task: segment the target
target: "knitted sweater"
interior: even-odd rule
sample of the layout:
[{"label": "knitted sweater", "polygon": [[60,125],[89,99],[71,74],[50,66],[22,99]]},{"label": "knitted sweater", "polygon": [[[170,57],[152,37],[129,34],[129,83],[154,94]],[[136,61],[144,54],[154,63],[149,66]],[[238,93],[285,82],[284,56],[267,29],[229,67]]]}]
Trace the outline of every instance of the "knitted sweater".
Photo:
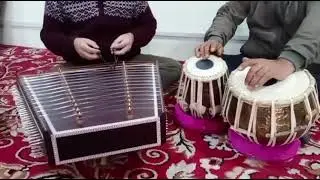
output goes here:
[{"label": "knitted sweater", "polygon": [[100,48],[102,54],[105,60],[110,61],[114,60],[109,49],[112,43],[119,35],[130,32],[134,34],[134,42],[130,51],[121,57],[123,59],[132,57],[140,53],[141,48],[149,43],[155,34],[157,23],[148,5],[147,1],[46,1],[43,25],[40,35],[42,41],[47,48],[55,54],[64,57],[65,60],[73,62],[86,62],[86,60],[82,59],[77,53],[74,48],[73,42],[76,37],[88,38],[96,42]]}]

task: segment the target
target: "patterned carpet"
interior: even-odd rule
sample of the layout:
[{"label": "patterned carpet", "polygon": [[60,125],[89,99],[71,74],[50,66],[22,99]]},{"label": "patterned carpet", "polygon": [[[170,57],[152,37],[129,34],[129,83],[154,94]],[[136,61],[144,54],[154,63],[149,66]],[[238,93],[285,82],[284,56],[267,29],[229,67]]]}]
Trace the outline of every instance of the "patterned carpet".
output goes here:
[{"label": "patterned carpet", "polygon": [[219,136],[212,134],[201,134],[191,131],[182,129],[174,123],[175,117],[173,111],[175,100],[173,96],[166,96],[165,99],[168,111],[169,123],[169,130],[167,133],[167,143],[160,147],[124,154],[112,156],[107,158],[66,165],[55,167],[48,166],[46,162],[46,158],[35,159],[30,156],[30,148],[24,137],[20,122],[12,97],[10,89],[16,82],[17,75],[22,74],[33,74],[47,71],[54,66],[64,62],[46,50],[21,47],[6,46],[0,45],[0,178],[10,179],[33,178],[31,179],[46,178],[97,178],[101,179],[112,178],[212,178],[228,178],[232,179],[239,178],[251,179],[262,178],[270,178],[274,179],[291,178],[299,179],[306,178],[320,178],[320,150],[316,145],[320,139],[319,128],[315,126],[312,130],[312,138],[308,144],[303,147],[292,161],[279,164],[270,164],[247,158],[236,152],[229,144],[225,136]]}]

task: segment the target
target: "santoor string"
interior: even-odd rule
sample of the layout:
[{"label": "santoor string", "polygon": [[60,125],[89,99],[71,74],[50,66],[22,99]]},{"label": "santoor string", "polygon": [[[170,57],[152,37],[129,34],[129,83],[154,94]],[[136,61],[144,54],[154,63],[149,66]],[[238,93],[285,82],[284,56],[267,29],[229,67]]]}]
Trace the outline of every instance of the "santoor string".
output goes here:
[{"label": "santoor string", "polygon": [[[79,80],[83,79],[88,80],[88,78],[92,78],[95,77],[111,80],[120,79],[124,78],[123,77],[122,73],[116,72],[110,72],[106,69],[101,69],[103,70],[88,72],[82,72],[80,71],[79,73],[69,72],[63,72],[66,79],[71,80]],[[59,74],[54,72],[55,73],[50,73],[42,75],[36,78],[34,77],[28,77],[29,81],[32,82],[40,83],[41,82],[51,81],[51,79],[55,79],[59,78]],[[151,71],[137,71],[139,70],[131,71],[129,69],[128,74],[130,74],[130,78],[141,78],[148,77],[148,79],[151,79],[150,75],[149,75]],[[105,76],[100,76],[103,75]]]},{"label": "santoor string", "polygon": [[[115,77],[114,78],[110,77],[97,77],[99,78],[92,76],[84,77],[80,77],[76,79],[67,79],[70,81],[70,85],[74,84],[89,83],[94,83],[97,81],[107,82],[111,83],[115,83],[123,80],[123,77],[119,75],[119,78]],[[40,81],[28,81],[35,87],[43,87],[43,83],[44,84],[47,86],[53,86],[57,85],[62,82],[55,80],[59,80],[59,78],[55,76],[54,78],[47,77],[47,78]],[[136,76],[134,79],[131,75],[130,83],[133,84],[143,83],[147,83],[151,82],[151,78],[146,79],[142,79],[144,78],[140,76]],[[92,79],[95,79],[95,81],[92,81]],[[146,77],[148,77],[147,75]],[[46,88],[45,86],[44,88]]]},{"label": "santoor string", "polygon": [[[145,74],[135,70],[127,72],[122,78],[116,78],[114,82],[107,83],[106,79],[110,79],[109,76],[117,76],[117,74],[108,74],[102,67],[95,72],[98,76],[91,73],[85,73],[86,69],[74,69],[81,74],[80,76],[58,69],[58,72],[32,77],[26,77],[19,80],[19,90],[23,96],[23,100],[15,94],[17,107],[25,131],[30,143],[31,156],[36,158],[45,154],[42,148],[45,142],[41,137],[41,133],[37,126],[42,124],[44,129],[50,128],[45,132],[50,132],[51,139],[53,143],[53,148],[56,163],[60,161],[57,157],[59,156],[56,145],[54,145],[56,136],[60,138],[63,133],[71,133],[68,135],[74,135],[80,131],[91,132],[94,130],[100,131],[104,123],[112,123],[109,125],[119,124],[120,118],[125,118],[120,121],[128,120],[123,116],[123,112],[127,110],[124,107],[126,103],[131,104],[135,109],[135,116],[140,123],[154,115],[157,116],[158,109],[157,105],[161,99],[158,98],[161,86],[154,81],[161,79],[157,75],[158,70],[154,65],[149,63],[147,69],[140,68]],[[86,119],[88,123],[86,129],[77,129],[75,122],[74,124],[75,117],[79,117],[80,108],[82,118]],[[157,144],[160,144],[160,122],[157,122]],[[123,81],[124,85],[121,86],[117,80]],[[28,106],[28,109],[22,107],[25,102]],[[126,66],[126,69],[132,69],[132,66]],[[135,122],[129,119],[128,124]],[[29,114],[37,116],[30,118]],[[118,90],[123,93],[115,94]],[[150,88],[141,88],[146,85]],[[33,110],[30,114],[30,106]],[[94,94],[97,89],[98,94]],[[128,102],[128,92],[130,97]],[[107,78],[98,78],[103,76]],[[93,67],[91,71],[95,71]],[[119,65],[116,69],[119,70]],[[100,73],[105,71],[107,73]],[[114,120],[110,119],[118,118]]]},{"label": "santoor string", "polygon": [[64,83],[64,86],[67,90],[69,97],[71,100],[71,102],[73,106],[76,116],[76,123],[81,126],[83,125],[84,121],[82,114],[82,113],[79,106],[78,106],[77,102],[73,96],[73,95],[70,88],[68,83],[63,73],[59,67],[60,76],[62,79]]},{"label": "santoor string", "polygon": [[[72,67],[68,67],[62,68],[64,67],[57,67],[61,69],[65,74],[77,76],[79,75],[103,72],[109,74],[117,74],[119,73],[118,69],[119,70],[121,71],[123,67],[122,66],[117,66],[116,71],[110,71],[111,68],[108,66],[101,65],[99,66],[92,66],[91,68],[87,66]],[[148,63],[142,64],[144,63],[139,64],[133,63],[126,63],[127,65],[127,69],[128,71],[139,72],[150,73],[150,71],[146,71],[145,69],[146,69],[152,65],[153,64]],[[59,71],[55,71],[53,72],[42,74],[37,75],[39,76],[28,76],[28,79],[32,80],[34,79],[39,80],[42,78],[49,76],[55,75],[59,75]],[[158,72],[157,70],[154,71]]]},{"label": "santoor string", "polygon": [[17,87],[13,87],[12,93],[15,100],[21,121],[22,124],[24,128],[25,133],[27,136],[28,141],[32,148],[31,149],[30,157],[37,158],[45,155],[44,152],[43,148],[42,150],[43,137],[41,133],[39,133],[38,128],[35,122],[30,120],[32,118],[27,112],[27,110],[16,88]]},{"label": "santoor string", "polygon": [[[51,81],[59,78],[54,75],[50,76],[47,76],[40,80],[33,80],[29,79],[30,82],[36,85],[40,85],[40,83],[45,83],[49,82],[52,84],[56,83]],[[123,76],[119,74],[118,76],[108,77],[107,75],[103,74],[101,75],[105,75],[105,77],[99,76],[98,76],[97,80],[106,80],[111,81],[122,80],[123,78]],[[93,80],[91,79],[96,78],[95,75],[91,75],[93,76],[85,76],[66,78],[67,79],[71,81],[75,80],[84,81]],[[134,78],[139,79],[144,81],[141,82],[147,81],[151,79],[150,76],[146,75],[130,75],[130,78]],[[148,79],[143,79],[144,77],[148,77]]]},{"label": "santoor string", "polygon": [[[92,69],[92,74],[80,69],[77,73],[73,72],[63,71],[58,67],[59,73],[50,73],[36,77],[26,77],[22,79],[29,91],[30,95],[29,97],[32,103],[36,104],[35,111],[44,116],[44,118],[53,122],[61,119],[66,119],[74,117],[87,118],[101,116],[118,111],[123,111],[126,106],[128,111],[135,109],[137,117],[143,110],[146,114],[154,111],[154,102],[159,103],[157,98],[154,94],[160,91],[160,84],[155,85],[155,77],[158,70],[155,66],[150,64],[141,70],[132,70],[132,66],[128,66],[123,63],[122,67],[124,71],[118,71],[118,74],[110,73],[105,69]],[[154,84],[154,87],[150,88],[150,83]],[[98,110],[100,114],[93,113]],[[114,82],[107,82],[114,79]],[[111,76],[119,78],[113,79]]]}]

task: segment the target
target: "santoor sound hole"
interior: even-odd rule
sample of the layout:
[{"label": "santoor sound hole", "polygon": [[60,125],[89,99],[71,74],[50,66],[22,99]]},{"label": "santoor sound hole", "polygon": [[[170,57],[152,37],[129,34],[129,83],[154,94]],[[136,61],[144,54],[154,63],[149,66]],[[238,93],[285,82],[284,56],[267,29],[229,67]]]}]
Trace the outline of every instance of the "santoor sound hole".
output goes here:
[{"label": "santoor sound hole", "polygon": [[214,64],[211,60],[207,59],[203,59],[201,60],[196,63],[196,67],[203,70],[209,69],[213,67],[214,65]]}]

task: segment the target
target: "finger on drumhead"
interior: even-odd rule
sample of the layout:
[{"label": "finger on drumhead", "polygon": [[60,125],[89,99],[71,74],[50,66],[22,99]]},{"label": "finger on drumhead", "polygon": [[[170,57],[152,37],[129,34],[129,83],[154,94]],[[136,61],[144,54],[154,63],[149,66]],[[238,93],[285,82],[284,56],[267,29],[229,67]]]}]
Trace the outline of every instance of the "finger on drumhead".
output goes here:
[{"label": "finger on drumhead", "polygon": [[210,53],[214,53],[216,50],[216,44],[212,43],[210,45]]},{"label": "finger on drumhead", "polygon": [[224,50],[223,47],[220,47],[217,52],[217,54],[218,56],[222,56]]},{"label": "finger on drumhead", "polygon": [[251,86],[255,87],[259,87],[260,86],[259,82],[261,78],[262,79],[265,73],[264,72],[263,74],[264,70],[263,68],[260,68],[253,76],[251,79],[250,81],[249,79],[248,85]]},{"label": "finger on drumhead", "polygon": [[206,44],[204,48],[204,57],[207,58],[209,57],[210,53],[210,47],[211,49],[210,44]]},{"label": "finger on drumhead", "polygon": [[251,86],[259,87],[264,84],[261,84],[259,83],[262,78],[267,74],[267,70],[264,68],[260,68],[255,74],[251,81],[249,83],[250,87]]},{"label": "finger on drumhead", "polygon": [[200,56],[200,46],[199,46],[195,48],[195,54],[198,59]]},{"label": "finger on drumhead", "polygon": [[250,59],[246,57],[243,57],[242,61],[249,61]]},{"label": "finger on drumhead", "polygon": [[204,44],[201,44],[199,47],[198,51],[199,55],[199,57],[203,57],[204,53]]},{"label": "finger on drumhead", "polygon": [[262,66],[255,65],[251,67],[247,74],[247,75],[245,79],[245,84],[251,86],[252,84],[253,83],[249,83],[255,78],[256,78],[260,79],[259,74],[258,76],[257,72],[262,69]]},{"label": "finger on drumhead", "polygon": [[259,87],[264,85],[265,83],[271,79],[271,78],[269,75],[268,77],[266,73],[257,83]]},{"label": "finger on drumhead", "polygon": [[248,58],[244,57],[243,60],[243,62],[239,65],[238,70],[241,71],[245,69],[246,67],[255,65],[256,63],[257,62]]}]

